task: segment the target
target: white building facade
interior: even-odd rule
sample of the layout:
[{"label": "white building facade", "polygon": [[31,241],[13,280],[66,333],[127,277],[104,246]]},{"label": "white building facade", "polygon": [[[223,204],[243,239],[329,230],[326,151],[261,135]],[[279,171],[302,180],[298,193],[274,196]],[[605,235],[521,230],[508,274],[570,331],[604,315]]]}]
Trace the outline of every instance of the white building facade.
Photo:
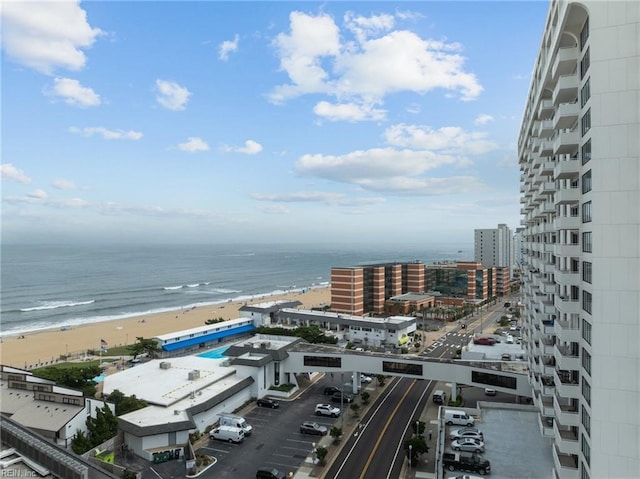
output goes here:
[{"label": "white building facade", "polygon": [[512,270],[513,248],[513,236],[510,228],[505,224],[499,224],[497,228],[491,229],[474,229],[474,260],[481,263],[486,267],[506,267]]},{"label": "white building facade", "polygon": [[638,477],[639,465],[640,425],[640,227],[640,1],[563,1],[553,0],[550,5],[540,49],[534,69],[518,144],[521,179],[524,255],[523,317],[525,325],[524,336],[530,364],[530,378],[539,412],[541,432],[554,438],[552,477],[581,479],[609,477],[622,478]]}]

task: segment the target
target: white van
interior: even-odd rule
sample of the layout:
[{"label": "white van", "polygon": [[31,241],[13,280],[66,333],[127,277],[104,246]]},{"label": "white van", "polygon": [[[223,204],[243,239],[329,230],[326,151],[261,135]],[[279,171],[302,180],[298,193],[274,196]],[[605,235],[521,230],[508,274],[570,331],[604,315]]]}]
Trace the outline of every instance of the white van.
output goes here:
[{"label": "white van", "polygon": [[244,433],[244,436],[249,436],[252,432],[252,426],[248,424],[244,417],[228,413],[221,413],[220,415],[219,424],[225,426],[230,426],[242,429]]},{"label": "white van", "polygon": [[471,427],[474,425],[475,419],[467,414],[466,412],[459,410],[445,410],[444,415],[445,423],[448,425],[453,425],[453,424]]},{"label": "white van", "polygon": [[435,390],[437,391],[434,391],[432,399],[433,403],[442,405],[445,404],[446,398],[446,394],[444,391],[440,390]]},{"label": "white van", "polygon": [[220,425],[209,432],[209,438],[214,439],[235,443],[241,443],[244,439],[245,435],[242,429],[237,427]]}]

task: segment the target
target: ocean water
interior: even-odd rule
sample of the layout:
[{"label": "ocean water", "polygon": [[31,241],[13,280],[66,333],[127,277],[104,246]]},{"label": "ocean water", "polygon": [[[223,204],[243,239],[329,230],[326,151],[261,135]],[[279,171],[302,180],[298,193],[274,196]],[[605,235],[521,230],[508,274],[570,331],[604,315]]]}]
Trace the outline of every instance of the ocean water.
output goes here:
[{"label": "ocean water", "polygon": [[1,245],[1,284],[0,336],[18,334],[42,329],[72,327],[76,325],[194,307],[219,304],[234,300],[248,300],[273,294],[329,286],[331,268],[385,262],[418,260],[428,263],[445,260],[469,260],[473,258],[473,249],[468,245],[421,246],[303,245]]}]

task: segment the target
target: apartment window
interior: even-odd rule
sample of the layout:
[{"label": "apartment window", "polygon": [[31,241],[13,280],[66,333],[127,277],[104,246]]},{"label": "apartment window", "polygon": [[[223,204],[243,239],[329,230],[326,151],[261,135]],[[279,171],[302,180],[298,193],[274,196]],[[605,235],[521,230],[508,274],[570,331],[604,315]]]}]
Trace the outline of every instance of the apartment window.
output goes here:
[{"label": "apartment window", "polygon": [[582,117],[581,120],[581,133],[583,137],[590,130],[591,126],[591,124],[590,109],[588,109]]},{"label": "apartment window", "polygon": [[592,310],[592,295],[590,292],[582,290],[582,309],[586,312],[590,314],[591,314]]},{"label": "apartment window", "polygon": [[585,458],[587,465],[591,466],[590,465],[590,448],[589,444],[584,435],[581,435],[581,450]]},{"label": "apartment window", "polygon": [[587,18],[583,27],[580,34],[580,50],[582,51],[586,45],[587,41],[589,37],[589,19]]},{"label": "apartment window", "polygon": [[591,203],[590,201],[582,204],[582,223],[587,223],[592,221],[591,208]]},{"label": "apartment window", "polygon": [[590,385],[583,376],[582,378],[582,395],[586,402],[590,405],[590,394],[591,390]]},{"label": "apartment window", "polygon": [[583,145],[581,149],[582,163],[583,165],[590,161],[591,157],[591,139],[588,139]]},{"label": "apartment window", "polygon": [[591,335],[592,327],[590,323],[585,319],[582,319],[582,338],[589,344],[591,344]]},{"label": "apartment window", "polygon": [[585,348],[582,348],[582,356],[581,358],[582,366],[586,372],[590,375],[591,375],[591,356]]},{"label": "apartment window", "polygon": [[590,416],[584,405],[583,405],[581,409],[581,419],[582,425],[583,425],[586,432],[590,435]]},{"label": "apartment window", "polygon": [[583,232],[582,235],[582,251],[591,253],[592,251],[592,232]]},{"label": "apartment window", "polygon": [[580,63],[580,78],[581,80],[585,78],[586,74],[588,71],[590,64],[590,50],[588,47]]},{"label": "apartment window", "polygon": [[581,102],[581,108],[585,106],[590,97],[590,78],[587,78],[581,90],[580,98]]},{"label": "apartment window", "polygon": [[582,175],[582,193],[585,194],[592,190],[592,170],[588,170],[585,174]]},{"label": "apartment window", "polygon": [[590,284],[592,283],[592,263],[590,262],[583,261],[582,266],[583,264],[582,271],[582,280]]}]

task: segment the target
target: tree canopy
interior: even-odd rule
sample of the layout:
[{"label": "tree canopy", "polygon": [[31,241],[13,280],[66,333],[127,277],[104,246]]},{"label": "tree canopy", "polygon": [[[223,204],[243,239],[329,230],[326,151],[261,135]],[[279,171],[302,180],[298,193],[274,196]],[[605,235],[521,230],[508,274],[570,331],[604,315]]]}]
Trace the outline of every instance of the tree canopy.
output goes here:
[{"label": "tree canopy", "polygon": [[338,340],[337,338],[325,335],[322,329],[315,325],[310,326],[300,326],[295,328],[273,327],[261,326],[256,328],[255,332],[259,334],[270,334],[275,335],[300,337],[313,344],[336,344]]},{"label": "tree canopy", "polygon": [[136,342],[128,347],[128,349],[134,357],[134,359],[139,355],[143,354],[147,354],[149,357],[154,358],[158,356],[161,350],[157,343],[152,339],[146,339],[142,337],[137,337]]}]

